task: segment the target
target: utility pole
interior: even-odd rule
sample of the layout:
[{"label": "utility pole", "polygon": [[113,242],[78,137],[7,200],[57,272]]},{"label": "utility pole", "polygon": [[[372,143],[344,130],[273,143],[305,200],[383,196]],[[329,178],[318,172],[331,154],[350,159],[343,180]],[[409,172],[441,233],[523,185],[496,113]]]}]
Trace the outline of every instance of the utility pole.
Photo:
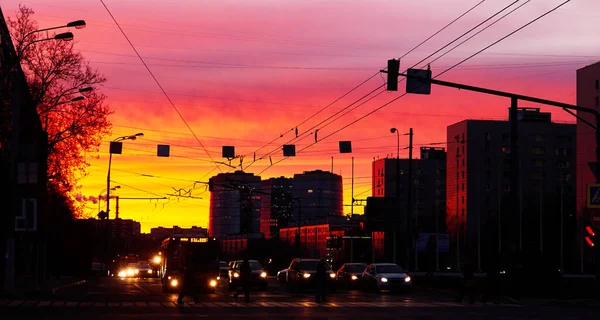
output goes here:
[{"label": "utility pole", "polygon": [[[457,150],[456,159],[456,193],[455,191],[456,197],[456,255],[457,271],[461,271],[460,256],[460,242],[461,232],[460,228],[461,224],[459,212],[459,169],[460,169],[459,165],[460,163],[458,159],[459,154]],[[454,136],[458,146],[459,141],[459,135]]]},{"label": "utility pole", "polygon": [[[354,217],[354,170],[354,157],[352,157],[352,178],[351,197],[351,217]],[[353,260],[353,237],[351,234],[350,243],[350,247],[351,251],[350,256],[350,261],[352,264]]]},{"label": "utility pole", "polygon": [[[410,128],[408,133],[409,137],[409,153],[408,172],[407,183],[408,181],[407,200],[407,236],[409,237],[409,241],[407,243],[407,268],[411,269],[410,268],[410,251],[414,246],[415,240],[414,242],[415,235],[413,230],[415,230],[412,225],[411,221],[412,211],[412,161],[413,139],[413,128]],[[416,253],[416,248],[414,248]]]}]

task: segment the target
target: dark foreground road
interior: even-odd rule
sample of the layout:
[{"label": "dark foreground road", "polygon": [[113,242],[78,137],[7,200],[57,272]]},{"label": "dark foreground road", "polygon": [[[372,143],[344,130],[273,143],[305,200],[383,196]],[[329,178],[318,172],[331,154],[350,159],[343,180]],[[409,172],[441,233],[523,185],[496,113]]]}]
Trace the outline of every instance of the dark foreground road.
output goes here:
[{"label": "dark foreground road", "polygon": [[254,292],[250,303],[235,302],[227,290],[219,290],[216,294],[200,296],[201,300],[200,304],[195,304],[188,298],[183,306],[176,305],[176,294],[163,294],[157,279],[99,279],[80,286],[65,289],[54,297],[37,299],[10,299],[0,300],[0,319],[84,319],[88,320],[112,318],[117,319],[164,319],[170,317],[179,318],[218,319],[486,319],[598,319],[600,312],[599,308],[566,307],[531,305],[521,305],[505,300],[499,305],[477,303],[473,304],[453,302],[454,295],[438,292],[419,290],[405,294],[383,294],[365,293],[358,291],[342,291],[330,297],[327,303],[315,304],[311,293],[291,293],[273,284],[267,292]]}]

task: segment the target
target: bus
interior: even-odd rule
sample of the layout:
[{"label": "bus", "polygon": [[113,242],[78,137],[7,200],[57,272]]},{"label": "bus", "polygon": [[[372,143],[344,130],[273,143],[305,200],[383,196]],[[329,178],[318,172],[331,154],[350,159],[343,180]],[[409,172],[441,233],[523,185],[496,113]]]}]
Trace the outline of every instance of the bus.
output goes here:
[{"label": "bus", "polygon": [[[198,291],[214,293],[218,283],[219,275],[219,269],[220,245],[216,238],[201,236],[174,235],[162,241],[161,248],[161,258],[159,271],[163,292],[176,292],[183,284],[184,268],[189,265],[193,266],[194,272],[194,279],[193,286]],[[186,261],[186,259],[191,259],[191,261]]]}]

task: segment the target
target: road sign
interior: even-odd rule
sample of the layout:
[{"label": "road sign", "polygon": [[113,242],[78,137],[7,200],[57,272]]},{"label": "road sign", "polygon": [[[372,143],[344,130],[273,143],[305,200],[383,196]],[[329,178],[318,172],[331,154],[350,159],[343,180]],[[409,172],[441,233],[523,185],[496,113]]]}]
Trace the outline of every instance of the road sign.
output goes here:
[{"label": "road sign", "polygon": [[600,184],[588,184],[587,189],[587,208],[600,208]]},{"label": "road sign", "polygon": [[591,214],[590,218],[590,222],[593,227],[599,230],[600,230],[600,211],[593,211]]}]

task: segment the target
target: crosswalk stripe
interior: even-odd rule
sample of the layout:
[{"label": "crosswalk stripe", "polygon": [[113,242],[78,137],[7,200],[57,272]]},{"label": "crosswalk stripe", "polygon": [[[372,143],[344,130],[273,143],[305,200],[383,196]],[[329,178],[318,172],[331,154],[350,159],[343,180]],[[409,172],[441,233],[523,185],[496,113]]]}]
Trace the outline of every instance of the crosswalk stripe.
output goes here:
[{"label": "crosswalk stripe", "polygon": [[25,301],[21,300],[16,300],[12,301],[7,305],[12,306],[18,306],[20,305]]},{"label": "crosswalk stripe", "polygon": [[[294,308],[307,307],[346,308],[442,308],[452,307],[453,308],[478,307],[523,307],[522,305],[514,304],[487,304],[479,303],[471,304],[451,302],[442,302],[393,301],[373,302],[362,301],[317,303],[308,301],[298,301],[294,302],[284,301],[257,301],[249,303],[241,302],[202,302],[196,303],[186,302],[183,307],[228,308],[250,307],[257,308],[280,308],[290,307]],[[58,301],[20,300],[0,300],[0,306],[11,307],[68,307],[92,307],[96,308],[107,307],[181,307],[181,306],[174,302],[140,301],[110,302],[92,302]]]}]

